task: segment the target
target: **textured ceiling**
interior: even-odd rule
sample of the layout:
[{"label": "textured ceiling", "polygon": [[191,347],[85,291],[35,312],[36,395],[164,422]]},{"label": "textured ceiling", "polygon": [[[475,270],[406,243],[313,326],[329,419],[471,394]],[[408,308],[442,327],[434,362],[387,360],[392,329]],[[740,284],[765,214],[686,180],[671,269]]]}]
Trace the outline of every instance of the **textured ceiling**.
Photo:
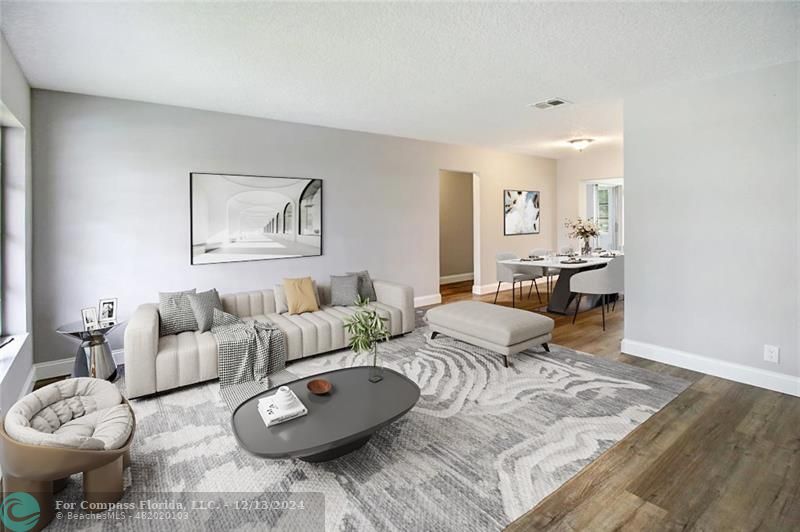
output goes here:
[{"label": "textured ceiling", "polygon": [[[655,84],[713,76],[798,59],[798,3],[636,3],[436,4],[400,3],[350,4],[201,3],[55,3],[2,1],[0,27],[33,87],[147,101],[444,142],[489,146],[553,157],[571,154],[563,141],[578,136],[592,136],[600,142],[621,142],[624,95]],[[572,100],[576,105],[544,111],[529,109],[526,104],[556,96]]]}]

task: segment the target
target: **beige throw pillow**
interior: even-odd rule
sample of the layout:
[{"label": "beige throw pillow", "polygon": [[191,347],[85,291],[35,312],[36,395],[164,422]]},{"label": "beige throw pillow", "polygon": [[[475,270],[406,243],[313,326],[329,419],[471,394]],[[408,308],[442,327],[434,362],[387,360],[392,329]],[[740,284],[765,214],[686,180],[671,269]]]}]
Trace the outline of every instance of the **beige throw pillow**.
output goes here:
[{"label": "beige throw pillow", "polygon": [[[275,312],[279,314],[283,314],[288,312],[288,306],[283,285],[281,284],[274,285],[274,295],[276,308]],[[318,307],[321,307],[319,291],[316,282],[312,280],[312,283],[317,304]]]},{"label": "beige throw pillow", "polygon": [[314,312],[319,310],[316,294],[312,280],[309,276],[304,278],[288,279],[283,279],[283,287],[287,303],[289,314],[300,314],[306,312]]}]

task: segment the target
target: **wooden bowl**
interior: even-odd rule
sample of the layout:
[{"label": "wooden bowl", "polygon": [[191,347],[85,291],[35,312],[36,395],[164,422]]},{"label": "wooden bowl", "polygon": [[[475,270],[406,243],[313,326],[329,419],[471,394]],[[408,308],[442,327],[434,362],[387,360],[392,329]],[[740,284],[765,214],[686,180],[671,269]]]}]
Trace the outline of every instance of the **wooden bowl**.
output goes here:
[{"label": "wooden bowl", "polygon": [[332,384],[328,381],[324,379],[313,379],[307,383],[307,387],[312,394],[319,395],[323,395],[328,393],[332,388]]}]

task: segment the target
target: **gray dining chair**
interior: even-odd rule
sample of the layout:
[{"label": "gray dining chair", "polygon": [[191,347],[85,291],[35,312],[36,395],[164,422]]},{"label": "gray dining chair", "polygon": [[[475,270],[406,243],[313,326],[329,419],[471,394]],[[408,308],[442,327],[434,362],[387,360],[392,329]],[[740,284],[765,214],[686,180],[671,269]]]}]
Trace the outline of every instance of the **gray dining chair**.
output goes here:
[{"label": "gray dining chair", "polygon": [[577,317],[582,295],[586,294],[599,295],[603,298],[601,302],[603,330],[605,330],[605,315],[608,296],[624,292],[624,257],[620,256],[609,261],[603,268],[586,271],[574,274],[570,279],[570,291],[578,294],[573,321],[573,325]]},{"label": "gray dining chair", "polygon": [[496,254],[496,267],[498,284],[494,300],[495,305],[496,304],[502,282],[508,282],[512,283],[512,306],[515,306],[515,289],[516,283],[520,283],[520,299],[522,299],[522,286],[525,281],[531,281],[536,288],[538,298],[541,303],[541,297],[536,283],[536,279],[543,277],[542,269],[523,266],[510,265],[501,263],[501,261],[518,259],[519,257],[513,253],[503,252]]},{"label": "gray dining chair", "polygon": [[[560,268],[546,267],[541,269],[546,279],[546,283],[548,294],[548,302],[551,292],[552,294],[552,277],[559,274]],[[539,256],[546,257],[551,254],[555,254],[553,250],[543,249],[535,249],[529,252],[531,256]]]}]

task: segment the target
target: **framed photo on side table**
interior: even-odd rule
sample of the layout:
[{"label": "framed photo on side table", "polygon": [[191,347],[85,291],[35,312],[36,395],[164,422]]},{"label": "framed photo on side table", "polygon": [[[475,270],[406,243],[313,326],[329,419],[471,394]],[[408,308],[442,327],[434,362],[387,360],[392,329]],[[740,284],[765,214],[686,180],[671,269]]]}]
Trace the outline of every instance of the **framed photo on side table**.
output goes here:
[{"label": "framed photo on side table", "polygon": [[117,319],[117,310],[118,302],[117,298],[108,298],[99,300],[99,325],[112,325],[116,323]]},{"label": "framed photo on side table", "polygon": [[84,330],[88,331],[98,328],[97,308],[92,307],[81,309],[82,319]]}]

